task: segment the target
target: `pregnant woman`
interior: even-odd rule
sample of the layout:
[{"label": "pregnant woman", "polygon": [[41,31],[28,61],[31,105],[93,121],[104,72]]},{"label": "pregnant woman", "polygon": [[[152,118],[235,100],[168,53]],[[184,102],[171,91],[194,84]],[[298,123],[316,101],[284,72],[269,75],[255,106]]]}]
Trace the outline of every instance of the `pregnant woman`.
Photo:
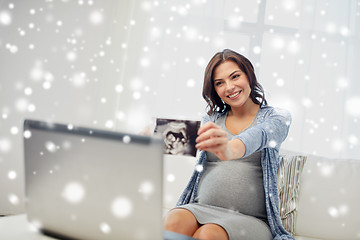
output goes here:
[{"label": "pregnant woman", "polygon": [[291,120],[290,114],[286,111],[268,105],[262,88],[256,78],[252,64],[248,59],[234,51],[228,49],[215,54],[206,67],[203,86],[203,96],[208,106],[208,111],[199,130],[196,146],[201,152],[193,174],[176,207],[167,214],[165,221],[165,229],[171,231],[206,240],[214,239],[219,240],[247,240],[294,239],[284,228],[280,218],[278,206],[277,180],[278,152],[281,144],[287,136]]}]

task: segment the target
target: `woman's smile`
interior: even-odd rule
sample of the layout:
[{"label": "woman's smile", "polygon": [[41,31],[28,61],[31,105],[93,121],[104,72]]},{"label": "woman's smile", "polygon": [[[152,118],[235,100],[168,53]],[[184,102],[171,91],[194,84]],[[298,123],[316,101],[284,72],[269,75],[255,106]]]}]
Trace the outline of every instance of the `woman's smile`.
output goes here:
[{"label": "woman's smile", "polygon": [[240,91],[238,91],[234,93],[227,96],[229,98],[232,100],[235,100],[238,96],[239,98],[239,96],[242,91],[241,89]]}]

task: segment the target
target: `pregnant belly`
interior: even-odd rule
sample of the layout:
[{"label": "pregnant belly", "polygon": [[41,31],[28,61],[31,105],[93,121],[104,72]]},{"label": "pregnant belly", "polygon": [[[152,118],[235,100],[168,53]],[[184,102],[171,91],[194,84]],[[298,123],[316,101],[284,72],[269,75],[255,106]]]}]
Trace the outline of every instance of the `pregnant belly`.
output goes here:
[{"label": "pregnant belly", "polygon": [[266,217],[264,191],[261,167],[252,166],[247,164],[243,164],[233,161],[209,163],[205,171],[199,186],[198,195],[198,201],[200,204],[204,204],[216,206],[234,210],[249,215],[261,218]]}]

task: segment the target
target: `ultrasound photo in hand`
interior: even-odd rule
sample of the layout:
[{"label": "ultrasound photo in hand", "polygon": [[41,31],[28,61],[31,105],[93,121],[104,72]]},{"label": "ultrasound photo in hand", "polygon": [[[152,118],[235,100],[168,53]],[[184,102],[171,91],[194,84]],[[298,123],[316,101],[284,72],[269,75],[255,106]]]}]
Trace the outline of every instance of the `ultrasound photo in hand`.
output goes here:
[{"label": "ultrasound photo in hand", "polygon": [[178,120],[174,119],[156,118],[156,126],[154,131],[154,135],[162,137],[164,140],[165,146],[164,153],[174,155],[183,155],[196,156],[195,140],[197,136],[197,132],[200,126],[200,121]]}]

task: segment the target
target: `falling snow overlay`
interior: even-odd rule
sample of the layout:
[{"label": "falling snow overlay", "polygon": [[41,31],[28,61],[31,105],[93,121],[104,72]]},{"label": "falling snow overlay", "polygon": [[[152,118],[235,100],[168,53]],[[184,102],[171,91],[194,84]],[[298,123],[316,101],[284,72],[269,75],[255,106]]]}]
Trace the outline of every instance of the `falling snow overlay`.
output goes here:
[{"label": "falling snow overlay", "polygon": [[115,217],[120,218],[126,218],[131,215],[133,209],[133,205],[131,200],[125,197],[117,197],[113,202],[111,206],[111,210]]},{"label": "falling snow overlay", "polygon": [[[179,1],[157,0],[120,1],[102,0],[45,0],[19,1],[5,0],[0,3],[0,176],[1,180],[0,215],[22,213],[24,209],[23,141],[35,136],[35,132],[23,131],[23,121],[27,118],[66,123],[68,131],[75,131],[74,126],[88,126],[107,130],[139,133],[151,125],[154,118],[163,118],[201,120],[206,111],[202,93],[204,71],[207,63],[214,53],[225,48],[230,48],[248,57],[254,65],[257,78],[264,88],[266,97],[270,105],[287,109],[291,112],[292,118],[289,135],[281,148],[323,156],[338,158],[360,159],[360,69],[357,65],[360,61],[360,0],[328,1],[270,0],[255,1],[235,0],[189,0]],[[74,206],[84,203],[89,196],[85,175],[75,179],[71,179],[62,185],[59,195],[64,203]],[[170,161],[164,179],[169,189],[165,189],[164,198],[165,203],[177,201],[178,195],[168,190],[174,187],[181,188],[185,180],[181,178],[182,164],[194,167],[194,157],[182,162],[174,156],[177,161]],[[119,195],[109,202],[107,211],[119,221],[130,218],[135,211],[135,200],[126,195]],[[42,144],[42,150],[37,153],[40,158],[45,159],[47,155],[73,150],[77,143],[69,141],[57,142],[50,139]],[[340,221],[353,211],[346,202],[337,202],[323,206],[322,211],[332,218]],[[157,190],[151,179],[141,179],[135,190],[142,200],[149,201]],[[319,162],[316,173],[326,181],[335,181],[336,166]],[[105,235],[111,235],[117,228],[105,220],[98,220],[97,230]],[[54,164],[51,169],[46,169],[49,175],[55,176],[62,169]],[[34,232],[42,224],[40,219],[33,219]],[[268,147],[273,148],[278,145],[274,140],[268,139]],[[125,144],[130,144],[132,140],[128,135],[121,140]],[[338,190],[342,195],[350,194],[344,186]],[[320,198],[314,194],[309,200],[314,203]],[[79,142],[86,145],[89,141],[89,137],[85,137]],[[194,169],[199,172],[205,170],[198,164]],[[32,174],[38,177],[42,171],[34,170]],[[342,222],[345,229],[348,223]]]}]

